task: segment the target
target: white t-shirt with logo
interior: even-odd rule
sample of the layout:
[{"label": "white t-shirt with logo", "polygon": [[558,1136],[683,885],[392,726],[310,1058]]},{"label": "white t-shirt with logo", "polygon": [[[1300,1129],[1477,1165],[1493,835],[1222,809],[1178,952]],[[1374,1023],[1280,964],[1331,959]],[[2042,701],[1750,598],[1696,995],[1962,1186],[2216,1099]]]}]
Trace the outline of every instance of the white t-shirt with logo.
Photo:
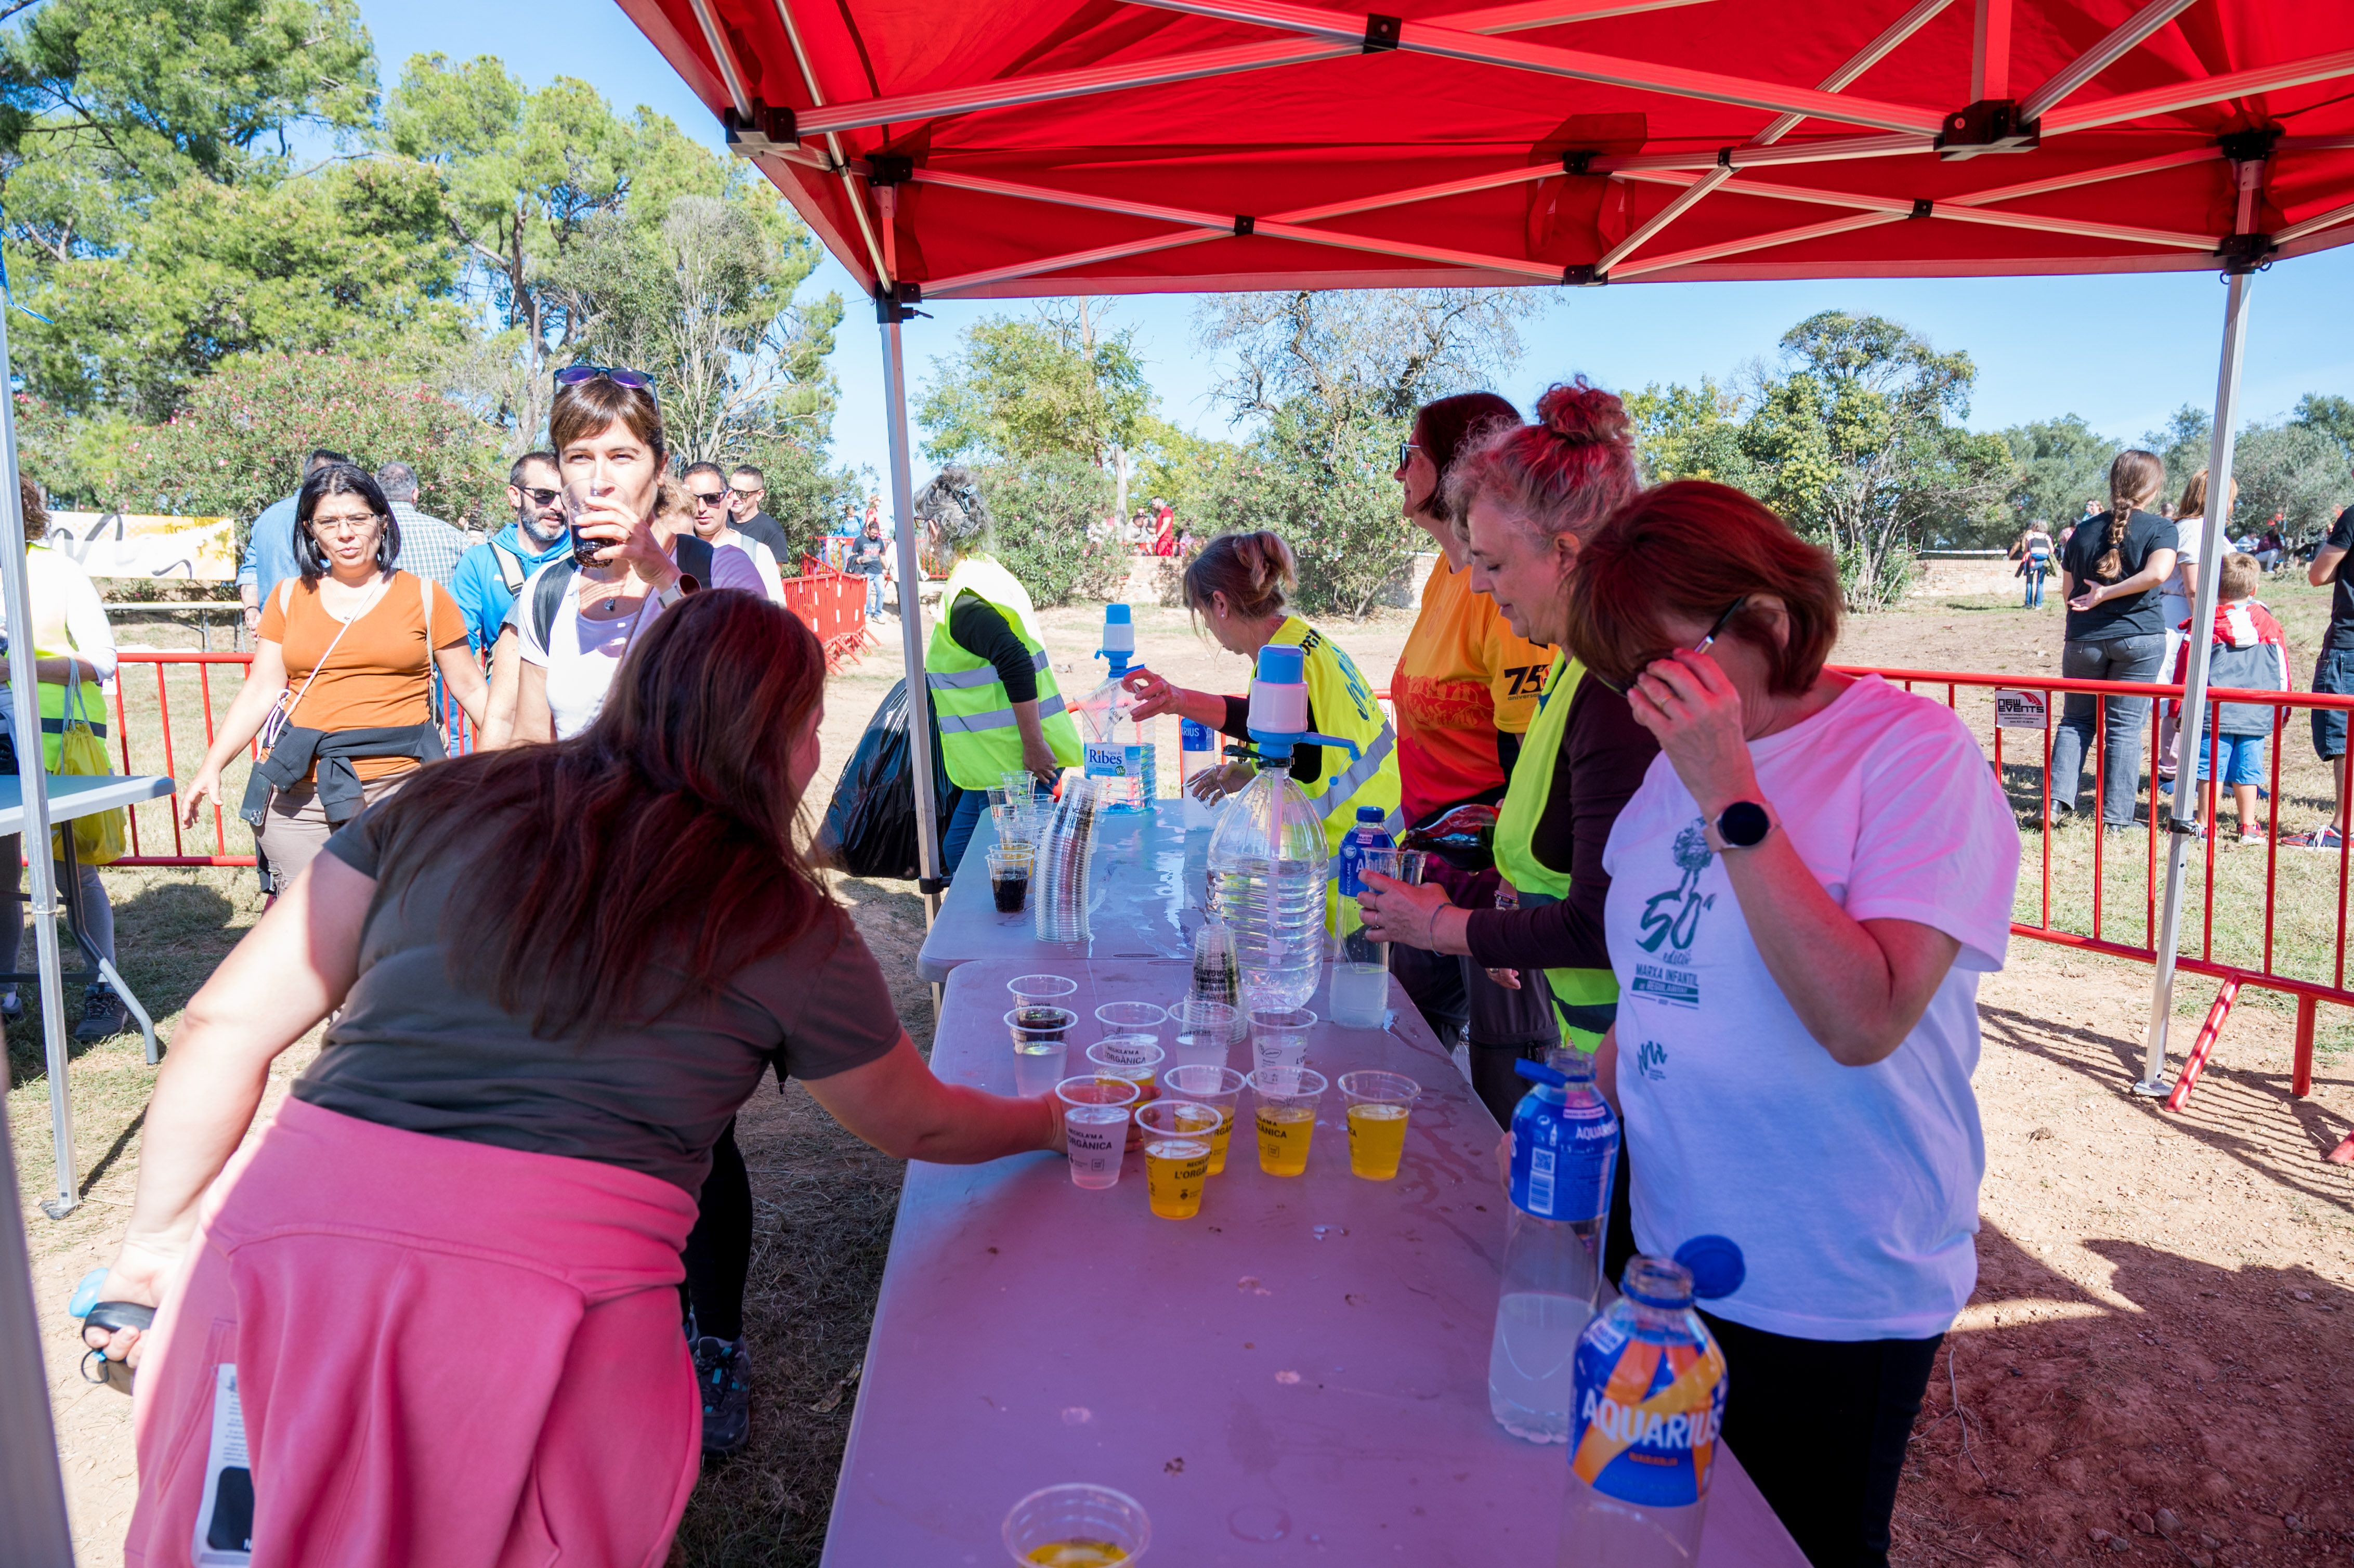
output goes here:
[{"label": "white t-shirt with logo", "polygon": [[1775,1333],[1825,1341],[1927,1337],[1946,1330],[1972,1291],[1984,1142],[1971,1081],[1979,1053],[1977,978],[2004,963],[2020,855],[2019,829],[1974,736],[1946,706],[1864,676],[1808,720],[1750,745],[1760,789],[1797,853],[1850,917],[1918,921],[1957,938],[1961,951],[1912,1033],[1888,1058],[1866,1067],[1841,1066],[1806,1030],[1759,956],[1721,859],[1708,849],[1698,807],[1662,754],[1618,818],[1606,847],[1607,943],[1619,986],[1617,1082],[1631,1160],[1634,1236],[1644,1254],[1663,1256],[1696,1234],[1725,1234],[1742,1246],[1748,1272],[1740,1290],[1705,1305],[1725,1319]]}]

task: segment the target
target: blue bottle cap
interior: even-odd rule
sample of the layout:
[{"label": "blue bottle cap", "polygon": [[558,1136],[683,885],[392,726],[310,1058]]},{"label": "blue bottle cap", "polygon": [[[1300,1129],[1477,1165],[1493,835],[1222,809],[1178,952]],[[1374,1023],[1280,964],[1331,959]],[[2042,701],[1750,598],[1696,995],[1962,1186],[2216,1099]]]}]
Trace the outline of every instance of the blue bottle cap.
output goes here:
[{"label": "blue bottle cap", "polygon": [[102,1267],[91,1270],[80,1278],[70,1297],[68,1307],[68,1315],[77,1319],[87,1317],[99,1300],[99,1294],[108,1270]]},{"label": "blue bottle cap", "polygon": [[1296,645],[1269,644],[1259,650],[1257,669],[1257,680],[1280,684],[1304,684],[1304,651]]},{"label": "blue bottle cap", "polygon": [[1566,1086],[1569,1081],[1566,1075],[1552,1066],[1524,1058],[1515,1060],[1514,1070],[1519,1075],[1532,1082],[1557,1087]]},{"label": "blue bottle cap", "polygon": [[1131,609],[1129,605],[1123,603],[1111,603],[1107,605],[1105,617],[1107,624],[1127,624],[1132,621]]},{"label": "blue bottle cap", "polygon": [[1379,824],[1385,821],[1385,813],[1382,808],[1373,805],[1363,805],[1356,809],[1356,820],[1361,822]]},{"label": "blue bottle cap", "polygon": [[1745,1261],[1741,1247],[1730,1238],[1718,1234],[1704,1234],[1690,1238],[1675,1251],[1674,1259],[1691,1274],[1694,1298],[1717,1299],[1737,1291],[1745,1278]]}]

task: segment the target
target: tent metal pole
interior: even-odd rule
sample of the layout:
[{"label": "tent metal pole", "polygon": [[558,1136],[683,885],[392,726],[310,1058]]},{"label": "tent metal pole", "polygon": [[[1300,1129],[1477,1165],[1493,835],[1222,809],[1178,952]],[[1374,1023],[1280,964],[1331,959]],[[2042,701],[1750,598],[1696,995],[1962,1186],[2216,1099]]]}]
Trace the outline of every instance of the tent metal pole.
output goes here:
[{"label": "tent metal pole", "polygon": [[902,648],[914,774],[912,791],[917,812],[920,883],[928,920],[938,916],[943,886],[938,803],[933,792],[934,765],[929,700],[924,674],[925,647],[919,589],[922,581],[913,506],[906,385],[899,315],[902,308],[887,297],[878,305],[885,385],[886,421],[899,584]]},{"label": "tent metal pole", "polygon": [[[2182,738],[2168,839],[2166,879],[2159,930],[2155,940],[2156,966],[2141,1079],[2133,1086],[2136,1095],[2164,1097],[2167,1047],[2187,863],[2198,820],[2197,758],[2202,754],[2200,736],[2205,715],[2209,652],[2232,489],[2235,419],[2243,356],[2251,273],[2235,271],[2230,276],[2208,471],[2209,479],[2187,655],[2181,711]],[[2255,160],[2238,163],[2240,230],[2244,233],[2253,217],[2264,164]]]},{"label": "tent metal pole", "polygon": [[[31,1568],[73,1568],[72,1542],[57,1454],[53,1419],[26,1235],[19,1214],[12,1209],[0,1218],[0,1429],[10,1436],[0,1446],[0,1520],[5,1520],[10,1544],[0,1545],[0,1560]],[[5,1121],[0,1121],[0,1191],[17,1192],[12,1144]]]},{"label": "tent metal pole", "polygon": [[2196,0],[2154,0],[2071,65],[2056,74],[2020,103],[2021,119],[2031,122],[2088,82],[2193,5]]},{"label": "tent metal pole", "polygon": [[[30,608],[26,578],[27,544],[19,483],[20,471],[12,397],[0,395],[0,515],[5,517],[5,558],[0,558],[0,589],[10,635],[7,649],[10,711],[22,784],[23,819],[21,836],[30,888],[28,906],[35,938],[56,1168],[55,1194],[40,1205],[52,1219],[63,1218],[80,1203],[69,1077],[69,1055],[58,932],[58,892],[49,848],[49,821]],[[6,304],[0,302],[0,394],[7,387],[11,364]]]}]

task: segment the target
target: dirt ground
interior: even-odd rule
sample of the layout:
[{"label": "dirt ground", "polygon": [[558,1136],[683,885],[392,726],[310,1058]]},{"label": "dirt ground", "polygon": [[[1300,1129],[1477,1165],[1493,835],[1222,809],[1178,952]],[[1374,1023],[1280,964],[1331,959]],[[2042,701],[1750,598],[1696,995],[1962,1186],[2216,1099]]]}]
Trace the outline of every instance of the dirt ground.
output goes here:
[{"label": "dirt ground", "polygon": [[[2131,1554],[2200,1567],[2339,1563],[2354,1549],[2354,1171],[2320,1159],[2354,1124],[2354,1063],[2343,1027],[2327,1028],[2311,1097],[2289,1096],[2293,1013],[2264,995],[2245,995],[2188,1108],[2177,1116],[2130,1094],[2149,996],[2147,968],[2020,941],[1981,993],[1986,1053],[1977,1082],[1988,1147],[1978,1289],[1941,1355],[1898,1497],[1896,1562],[1910,1565],[2084,1563]],[[673,1560],[681,1564],[809,1564],[816,1561],[897,1192],[898,1168],[843,1135],[796,1088],[756,1097],[740,1124],[759,1214],[748,1327],[758,1372],[753,1448],[705,1474]],[[90,1202],[61,1223],[32,1206],[48,1183],[47,1093],[34,1032],[12,1029],[10,1120],[20,1166],[69,1497],[83,1562],[115,1560],[133,1492],[127,1400],[80,1383],[63,1301],[75,1277],[109,1256],[128,1210],[148,1074],[132,1040],[79,1052],[72,1075]],[[1838,653],[1843,662],[2012,672],[2057,667],[2057,614],[2021,612],[1978,582],[1959,582],[1850,625]],[[245,873],[108,873],[122,918],[122,946],[173,1012],[257,913]],[[838,887],[894,983],[898,1012],[920,1045],[929,1040],[929,992],[912,975],[923,911],[908,885],[842,880]],[[1246,666],[1188,630],[1181,612],[1139,608],[1139,641],[1154,665],[1185,684],[1239,690]],[[846,758],[897,668],[895,620],[889,646],[831,683],[825,740],[830,770]],[[1070,609],[1045,617],[1059,679],[1075,694],[1093,686],[1098,611]],[[1396,612],[1332,630],[1378,684],[1385,681],[1410,620]],[[2297,639],[2317,630],[2314,592],[2285,583],[2266,595]],[[2187,976],[2177,993],[2177,1059],[2213,988]],[[306,1045],[281,1063],[281,1084],[308,1057]]]}]

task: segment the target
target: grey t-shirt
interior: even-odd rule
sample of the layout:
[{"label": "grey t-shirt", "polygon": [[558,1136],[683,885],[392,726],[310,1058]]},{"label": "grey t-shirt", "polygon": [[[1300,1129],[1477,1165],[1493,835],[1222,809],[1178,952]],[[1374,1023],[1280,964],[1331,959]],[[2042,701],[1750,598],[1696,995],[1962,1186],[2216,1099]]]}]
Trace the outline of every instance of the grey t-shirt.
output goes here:
[{"label": "grey t-shirt", "polygon": [[652,1174],[698,1194],[717,1138],[769,1067],[808,1082],[877,1060],[895,1046],[902,1030],[879,969],[844,912],[829,906],[803,937],[742,970],[720,992],[695,995],[652,1024],[613,1028],[592,1040],[536,1038],[526,1019],[461,982],[444,962],[444,911],[456,877],[485,873],[462,837],[417,865],[384,861],[368,810],[334,833],[325,849],[378,883],[363,927],[357,977],[321,1052],[290,1091],[303,1102],[385,1126],[533,1152],[600,1160]]}]

